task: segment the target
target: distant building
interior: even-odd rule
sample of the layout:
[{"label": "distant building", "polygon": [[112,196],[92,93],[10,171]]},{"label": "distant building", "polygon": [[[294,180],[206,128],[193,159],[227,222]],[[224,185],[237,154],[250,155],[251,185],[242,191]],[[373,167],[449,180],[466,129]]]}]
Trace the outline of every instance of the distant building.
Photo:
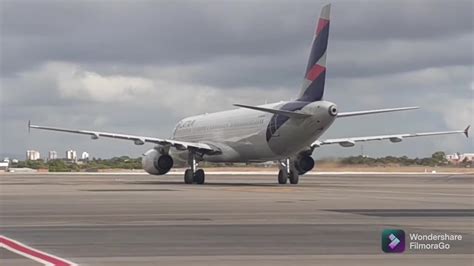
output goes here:
[{"label": "distant building", "polygon": [[474,162],[474,153],[465,153],[463,154],[459,153],[456,153],[452,154],[446,155],[446,159],[451,163],[454,164],[458,164],[464,162],[470,162],[470,163]]},{"label": "distant building", "polygon": [[40,159],[40,153],[38,151],[34,150],[27,150],[26,155],[27,160],[36,160]]},{"label": "distant building", "polygon": [[0,172],[8,172],[9,164],[9,162],[2,161],[4,162],[0,162]]},{"label": "distant building", "polygon": [[48,158],[48,160],[56,160],[58,158],[57,153],[56,151],[49,151]]},{"label": "distant building", "polygon": [[77,159],[77,152],[74,150],[67,150],[66,153],[66,158],[67,160],[76,161]]},{"label": "distant building", "polygon": [[455,154],[450,154],[446,155],[446,159],[451,162],[453,161],[457,161],[459,158],[459,157],[458,153],[453,153]]},{"label": "distant building", "polygon": [[462,160],[466,159],[471,162],[473,162],[474,160],[474,153],[465,153],[464,155],[463,153],[463,157]]},{"label": "distant building", "polygon": [[89,153],[85,152],[83,152],[81,156],[81,160],[88,160],[89,158]]}]

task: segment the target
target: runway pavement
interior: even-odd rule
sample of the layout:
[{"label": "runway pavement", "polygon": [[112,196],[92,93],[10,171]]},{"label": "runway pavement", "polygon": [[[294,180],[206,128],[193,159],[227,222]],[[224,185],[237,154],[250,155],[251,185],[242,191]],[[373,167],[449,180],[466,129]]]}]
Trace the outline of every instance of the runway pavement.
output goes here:
[{"label": "runway pavement", "polygon": [[[299,185],[276,185],[276,175],[207,175],[205,185],[184,185],[180,174],[171,176],[76,174],[0,174],[0,234],[35,248],[82,265],[350,265],[474,265],[474,174],[365,175],[313,175],[301,177]],[[407,250],[401,254],[384,254],[381,249],[381,232],[385,229],[404,229],[407,236],[411,233],[460,234],[463,240],[451,242],[450,250]],[[40,265],[8,251],[1,250],[0,265]]]}]

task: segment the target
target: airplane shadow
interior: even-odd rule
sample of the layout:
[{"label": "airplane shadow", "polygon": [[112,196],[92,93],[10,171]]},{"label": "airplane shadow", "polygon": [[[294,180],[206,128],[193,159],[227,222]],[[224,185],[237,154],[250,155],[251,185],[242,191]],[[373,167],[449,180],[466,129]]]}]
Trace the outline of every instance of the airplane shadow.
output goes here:
[{"label": "airplane shadow", "polygon": [[284,185],[264,183],[237,183],[215,182],[217,183],[211,182],[205,182],[207,183],[201,185],[197,184],[185,184],[181,181],[134,181],[130,182],[124,182],[125,184],[146,185],[179,185],[185,187],[189,187],[191,188],[196,186],[199,187],[210,187],[208,186],[215,187],[271,187],[290,186],[288,185]]}]

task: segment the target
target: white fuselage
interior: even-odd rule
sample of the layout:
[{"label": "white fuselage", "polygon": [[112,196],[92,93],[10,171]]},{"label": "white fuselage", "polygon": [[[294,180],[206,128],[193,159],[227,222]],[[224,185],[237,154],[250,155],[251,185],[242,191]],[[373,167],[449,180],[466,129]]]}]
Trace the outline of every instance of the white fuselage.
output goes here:
[{"label": "white fuselage", "polygon": [[[322,135],[333,122],[336,116],[328,111],[335,104],[325,101],[315,102],[281,102],[263,105],[261,106],[267,108],[297,111],[306,114],[312,114],[307,118],[290,118],[280,115],[260,111],[245,109],[237,109],[189,117],[182,120],[177,124],[173,132],[173,139],[183,141],[206,143],[221,150],[221,153],[214,155],[203,155],[202,160],[214,162],[257,162],[280,159],[295,155],[303,150],[308,149],[310,145]],[[188,153],[171,149],[170,153],[176,160],[185,161]]]}]

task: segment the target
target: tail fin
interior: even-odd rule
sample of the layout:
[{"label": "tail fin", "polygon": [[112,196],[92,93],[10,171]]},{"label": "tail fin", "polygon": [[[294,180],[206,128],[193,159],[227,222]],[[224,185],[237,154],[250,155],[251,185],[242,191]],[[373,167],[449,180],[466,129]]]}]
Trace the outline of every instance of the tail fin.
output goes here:
[{"label": "tail fin", "polygon": [[326,54],[328,43],[329,29],[330,3],[322,8],[320,17],[317,26],[312,44],[311,50],[305,74],[305,77],[301,91],[297,100],[310,102],[322,100],[324,92],[326,68]]}]

